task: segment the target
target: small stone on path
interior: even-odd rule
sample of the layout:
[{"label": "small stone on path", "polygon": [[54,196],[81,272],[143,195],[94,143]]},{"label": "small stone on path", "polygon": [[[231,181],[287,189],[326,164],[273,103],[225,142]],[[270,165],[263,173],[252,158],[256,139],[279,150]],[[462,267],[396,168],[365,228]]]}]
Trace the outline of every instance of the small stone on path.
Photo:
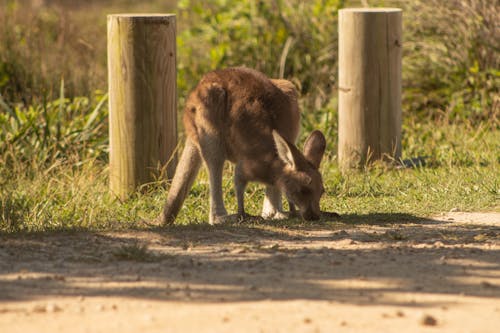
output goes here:
[{"label": "small stone on path", "polygon": [[425,326],[435,326],[437,325],[437,321],[433,316],[429,315],[424,315],[421,320],[420,323]]}]

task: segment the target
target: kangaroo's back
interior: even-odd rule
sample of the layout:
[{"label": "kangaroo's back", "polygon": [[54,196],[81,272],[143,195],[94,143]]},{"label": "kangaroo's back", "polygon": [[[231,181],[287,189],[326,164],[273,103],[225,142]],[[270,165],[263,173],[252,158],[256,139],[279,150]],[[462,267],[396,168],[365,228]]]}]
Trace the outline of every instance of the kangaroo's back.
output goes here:
[{"label": "kangaroo's back", "polygon": [[297,93],[292,83],[286,80],[271,80],[259,72],[245,68],[229,68],[208,73],[202,79],[195,89],[190,95],[187,101],[183,119],[187,135],[195,142],[199,142],[200,135],[211,135],[221,137],[225,148],[226,158],[234,162],[243,159],[255,159],[268,153],[275,153],[272,135],[274,129],[290,142],[295,142],[298,135],[300,122],[300,114],[297,101]]}]

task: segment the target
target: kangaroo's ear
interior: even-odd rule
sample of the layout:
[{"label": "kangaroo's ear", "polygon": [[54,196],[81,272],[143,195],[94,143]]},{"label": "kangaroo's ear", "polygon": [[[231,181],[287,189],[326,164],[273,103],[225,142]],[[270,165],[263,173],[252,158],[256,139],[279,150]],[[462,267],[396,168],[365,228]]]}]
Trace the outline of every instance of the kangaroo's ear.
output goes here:
[{"label": "kangaroo's ear", "polygon": [[277,149],[278,155],[282,161],[289,165],[290,166],[295,170],[296,166],[294,159],[293,154],[289,145],[285,139],[275,130],[273,130],[272,133],[275,144]]},{"label": "kangaroo's ear", "polygon": [[314,130],[307,139],[304,146],[304,155],[308,161],[312,163],[316,168],[319,168],[322,159],[325,151],[326,145],[326,140],[324,136],[320,130]]}]

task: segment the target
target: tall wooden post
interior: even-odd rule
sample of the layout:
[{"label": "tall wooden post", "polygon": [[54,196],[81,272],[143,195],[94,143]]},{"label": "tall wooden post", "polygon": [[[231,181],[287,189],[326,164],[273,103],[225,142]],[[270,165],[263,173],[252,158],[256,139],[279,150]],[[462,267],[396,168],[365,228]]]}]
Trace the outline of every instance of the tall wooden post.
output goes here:
[{"label": "tall wooden post", "polygon": [[176,96],[176,28],[175,15],[145,14],[108,15],[108,54],[110,161],[110,190],[118,196],[124,198],[139,186],[154,180],[161,168],[167,165],[167,176],[172,177],[175,170],[175,151],[177,143]]},{"label": "tall wooden post", "polygon": [[399,159],[401,152],[401,65],[402,43],[402,10],[394,8],[355,8],[339,10],[339,133],[338,158],[341,169],[359,167],[374,160],[386,157]]}]

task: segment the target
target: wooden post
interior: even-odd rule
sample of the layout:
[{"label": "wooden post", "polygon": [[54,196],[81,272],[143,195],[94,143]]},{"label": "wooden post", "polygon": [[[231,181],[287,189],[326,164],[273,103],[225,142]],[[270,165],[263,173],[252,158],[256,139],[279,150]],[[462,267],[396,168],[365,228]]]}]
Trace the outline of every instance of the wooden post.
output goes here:
[{"label": "wooden post", "polygon": [[110,149],[110,190],[120,198],[125,198],[139,186],[154,180],[161,168],[167,165],[167,177],[173,177],[176,162],[175,153],[177,142],[176,87],[176,28],[175,15],[145,14],[123,14],[107,16],[108,42],[109,117]]},{"label": "wooden post", "polygon": [[339,166],[343,169],[361,167],[376,159],[392,158],[399,159],[401,154],[401,65],[402,43],[402,10],[395,8],[355,8],[339,10],[339,139],[338,152]]}]

